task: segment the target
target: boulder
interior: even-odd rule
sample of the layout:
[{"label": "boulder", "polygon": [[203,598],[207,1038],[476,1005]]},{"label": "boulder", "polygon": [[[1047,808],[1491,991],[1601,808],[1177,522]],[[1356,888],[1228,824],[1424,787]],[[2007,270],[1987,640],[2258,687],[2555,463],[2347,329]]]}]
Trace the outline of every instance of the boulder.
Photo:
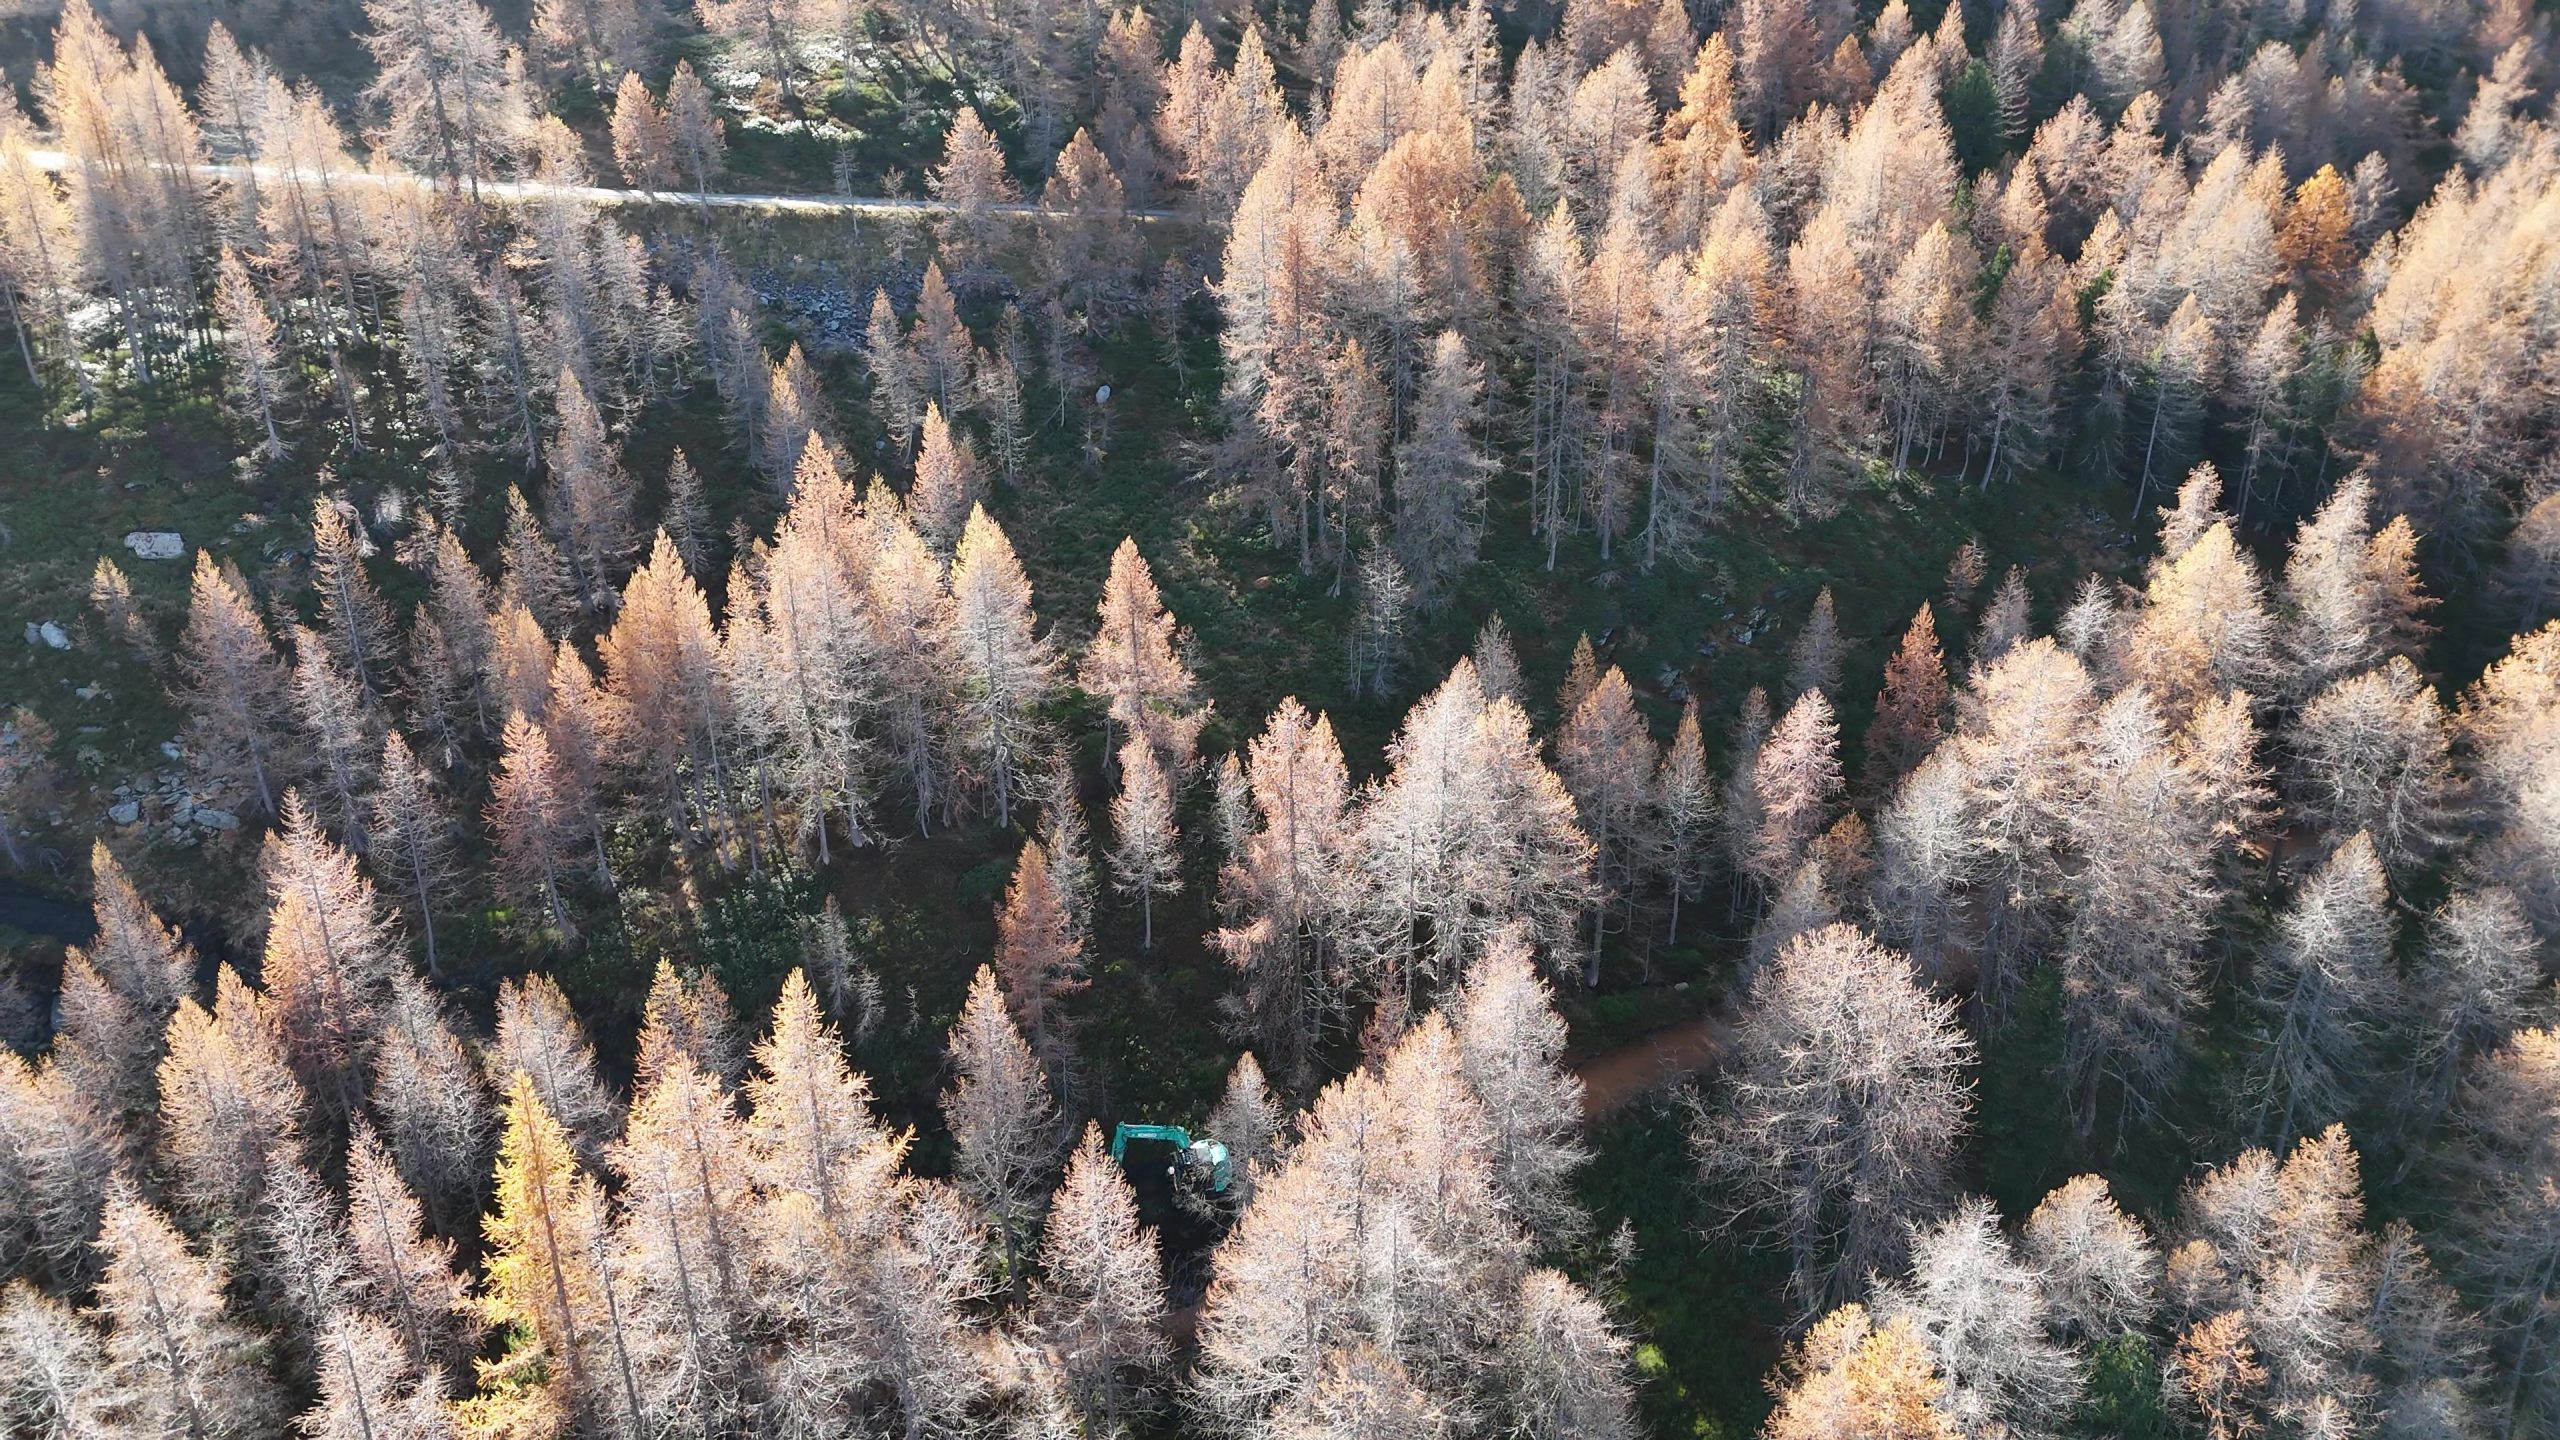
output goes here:
[{"label": "boulder", "polygon": [[228,811],[206,807],[199,807],[193,810],[191,817],[194,824],[208,828],[225,831],[237,830],[240,823],[236,815]]},{"label": "boulder", "polygon": [[29,645],[43,645],[53,649],[66,651],[72,648],[72,642],[66,631],[54,621],[48,620],[40,622],[28,622],[24,628],[24,638]]},{"label": "boulder", "polygon": [[152,531],[136,531],[126,533],[123,543],[139,558],[146,560],[171,560],[183,558],[185,551],[183,539],[179,532]]},{"label": "boulder", "polygon": [[138,801],[126,800],[109,807],[108,816],[112,823],[121,826],[127,826],[137,823],[140,817],[140,807]]}]

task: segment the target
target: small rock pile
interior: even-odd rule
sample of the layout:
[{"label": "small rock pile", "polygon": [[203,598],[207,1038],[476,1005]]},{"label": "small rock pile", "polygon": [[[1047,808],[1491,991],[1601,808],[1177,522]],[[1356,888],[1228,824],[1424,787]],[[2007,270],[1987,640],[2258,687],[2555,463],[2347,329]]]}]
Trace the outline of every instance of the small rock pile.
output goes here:
[{"label": "small rock pile", "polygon": [[[172,765],[117,785],[106,812],[109,822],[123,829],[142,828],[153,839],[183,848],[192,847],[241,828],[236,810],[214,802],[227,800],[222,787],[193,785],[184,771]],[[163,756],[174,761],[182,754],[174,742],[162,745]]]},{"label": "small rock pile", "polygon": [[750,281],[760,300],[787,324],[812,356],[852,352],[861,348],[868,321],[868,295],[857,301],[850,287],[833,274],[819,279],[788,278],[765,271]]}]

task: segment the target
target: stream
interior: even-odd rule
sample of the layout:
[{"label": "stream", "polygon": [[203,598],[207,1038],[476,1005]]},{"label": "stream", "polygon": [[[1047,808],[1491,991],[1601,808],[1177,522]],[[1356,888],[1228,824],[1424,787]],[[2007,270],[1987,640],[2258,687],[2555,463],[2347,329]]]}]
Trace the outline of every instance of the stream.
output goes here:
[{"label": "stream", "polygon": [[90,906],[33,891],[14,879],[0,875],[0,929],[11,929],[72,944],[85,944],[95,931],[94,917]]}]

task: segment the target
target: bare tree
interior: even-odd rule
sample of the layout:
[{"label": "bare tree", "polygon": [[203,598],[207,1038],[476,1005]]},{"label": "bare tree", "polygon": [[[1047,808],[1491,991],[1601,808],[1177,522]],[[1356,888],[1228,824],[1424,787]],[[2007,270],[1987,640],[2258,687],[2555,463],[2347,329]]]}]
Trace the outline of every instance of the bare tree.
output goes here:
[{"label": "bare tree", "polygon": [[235,572],[215,564],[209,552],[198,551],[187,625],[180,642],[176,696],[189,714],[195,764],[212,779],[242,786],[257,809],[271,814],[293,769],[283,722],[288,674],[275,653],[267,629]]},{"label": "bare tree", "polygon": [[2460,1143],[2454,1152],[2465,1185],[2452,1230],[2459,1265],[2481,1302],[2505,1373],[2506,1404],[2518,1417],[2547,1417],[2555,1347],[2548,1337],[2560,1318],[2560,1209],[2553,1186],[2555,1136],[2546,1116],[2560,1091],[2560,1030],[2525,1030],[2474,1067],[2455,1116]]},{"label": "bare tree", "polygon": [[492,798],[488,816],[496,835],[500,877],[516,894],[539,901],[563,938],[573,938],[577,930],[561,890],[561,879],[585,841],[567,779],[542,728],[518,713],[509,716],[503,735],[501,762],[491,778]]},{"label": "bare tree", "polygon": [[1432,344],[1428,367],[1412,406],[1411,434],[1397,447],[1395,474],[1395,545],[1426,606],[1438,602],[1456,579],[1475,563],[1482,535],[1485,486],[1496,465],[1477,440],[1485,424],[1482,368],[1470,355],[1462,337],[1455,331],[1444,331]]},{"label": "bare tree", "polygon": [[245,1240],[274,1169],[293,1162],[302,1134],[307,1100],[276,1038],[259,997],[227,966],[218,975],[212,1009],[182,1000],[170,1024],[166,1054],[159,1068],[161,1159],[174,1177],[173,1194],[183,1214],[202,1228]]},{"label": "bare tree", "polygon": [[102,1340],[67,1304],[22,1281],[0,1290],[0,1357],[5,1357],[10,1382],[0,1389],[0,1419],[26,1434],[76,1434],[97,1423],[89,1411],[104,1363]]},{"label": "bare tree", "polygon": [[1800,1313],[1814,1313],[1829,1299],[1852,1293],[1866,1274],[1899,1262],[1906,1242],[1903,1226],[1943,1204],[1956,1143],[1970,1124],[1964,1071],[1973,1049],[1955,1023],[1952,1004],[1928,997],[1904,957],[1879,947],[1852,926],[1835,925],[1798,938],[1755,978],[1736,1046],[1729,1092],[1718,1105],[1697,1104],[1694,1140],[1702,1170],[1726,1198],[1727,1223],[1784,1247],[1791,1264],[1790,1297]]},{"label": "bare tree", "polygon": [[502,983],[498,997],[494,1040],[485,1057],[493,1084],[509,1086],[515,1073],[526,1074],[544,1111],[576,1138],[582,1155],[599,1155],[620,1122],[611,1096],[597,1072],[596,1058],[561,988],[547,976],[537,975]]},{"label": "bare tree", "polygon": [[1125,735],[1145,737],[1161,765],[1178,774],[1190,766],[1206,711],[1196,703],[1197,680],[1180,653],[1189,640],[1163,603],[1152,572],[1132,538],[1124,538],[1114,551],[1097,612],[1097,632],[1082,661],[1077,684],[1107,701],[1106,750],[1116,754],[1109,726],[1119,726]]},{"label": "bare tree", "polygon": [[[55,363],[76,360],[76,342],[70,312],[82,286],[83,246],[75,228],[75,211],[50,177],[34,163],[34,131],[13,103],[0,108],[0,282],[0,303],[6,306],[32,384],[44,385],[44,350]],[[84,397],[94,398],[95,385],[86,368],[75,363],[67,367]]]},{"label": "bare tree", "polygon": [[398,888],[417,916],[428,973],[439,973],[434,914],[460,884],[461,868],[454,853],[453,823],[430,778],[398,731],[386,730],[367,835],[371,843],[366,856],[386,882]]},{"label": "bare tree", "polygon": [[2202,953],[2212,913],[2223,892],[2214,871],[2218,820],[2207,778],[2172,746],[2147,692],[2136,686],[2119,693],[2099,710],[2073,782],[2078,799],[2065,816],[2071,861],[2061,887],[2069,905],[2060,964],[2066,1032],[2064,1066],[2072,1081],[2079,1125],[2085,1135],[2094,1124],[2102,1081],[2118,1087],[2128,1112],[2150,1112],[2174,1080],[2185,1055],[2190,1022],[2205,993]]},{"label": "bare tree", "polygon": [[2560,667],[2560,621],[2516,639],[2509,654],[2494,664],[2463,698],[2459,719],[2482,837],[2473,862],[2481,872],[2512,891],[2544,937],[2560,934],[2560,845],[2551,838],[2560,834],[2560,770],[2555,770],[2551,737],[2560,733],[2560,702],[2554,701],[2549,677]]},{"label": "bare tree", "polygon": [[1791,704],[1785,716],[1751,757],[1752,832],[1746,837],[1737,834],[1744,873],[1767,890],[1774,890],[1792,874],[1812,840],[1831,824],[1843,793],[1833,706],[1820,689],[1807,690]]},{"label": "bare tree", "polygon": [[[288,692],[315,770],[313,791],[320,809],[343,843],[360,853],[367,848],[366,824],[380,751],[373,713],[365,708],[357,682],[339,667],[328,643],[306,627],[294,623],[286,632],[294,660]],[[288,791],[287,805],[295,804],[300,791]]]},{"label": "bare tree", "polygon": [[666,503],[661,526],[669,535],[689,573],[701,571],[707,560],[706,547],[713,537],[710,514],[704,496],[701,478],[680,447],[671,454],[666,484]]},{"label": "bare tree", "polygon": [[2286,738],[2294,759],[2290,789],[2295,809],[2327,832],[2333,842],[2358,833],[2369,838],[2387,869],[2403,876],[2445,844],[2459,811],[2444,711],[2409,660],[2395,655],[2381,668],[2341,677],[2313,696],[2301,711]]},{"label": "bare tree", "polygon": [[2519,608],[2517,623],[2526,627],[2548,618],[2560,596],[2560,490],[2541,497],[2519,518],[2509,536],[2507,559],[2499,581]]},{"label": "bare tree", "polygon": [[914,479],[909,498],[909,508],[919,528],[937,549],[948,549],[959,540],[969,515],[985,498],[985,476],[967,439],[954,433],[939,402],[928,400],[924,405]]},{"label": "bare tree", "polygon": [[1965,1433],[1941,1408],[1947,1385],[1935,1374],[1930,1347],[1906,1320],[1877,1321],[1863,1305],[1850,1304],[1825,1315],[1788,1352],[1773,1383],[1778,1404],[1766,1427],[1769,1440],[1850,1440],[1857,1436],[1890,1435],[1906,1440],[1954,1440]]},{"label": "bare tree", "polygon": [[1661,757],[1634,703],[1633,692],[1622,672],[1613,665],[1567,717],[1555,743],[1559,774],[1577,806],[1581,827],[1593,843],[1599,892],[1586,955],[1585,984],[1597,984],[1600,950],[1616,910],[1616,928],[1626,927],[1633,907],[1638,873],[1655,840],[1648,830],[1656,798],[1651,785]]},{"label": "bare tree", "polygon": [[2394,927],[2384,875],[2371,841],[2360,833],[2350,839],[2302,883],[2278,921],[2272,942],[2258,959],[2251,999],[2262,1020],[2264,1035],[2250,1061],[2248,1099],[2261,1134],[2289,1138],[2343,1117],[2370,1079],[2369,1059],[2398,986],[2391,959]]},{"label": "bare tree", "polygon": [[414,976],[396,977],[384,1007],[374,1057],[369,1098],[399,1176],[426,1207],[440,1234],[463,1232],[476,1215],[494,1111],[477,1059],[456,1033],[436,994]]},{"label": "bare tree", "polygon": [[479,183],[514,153],[532,122],[527,101],[488,13],[473,0],[370,0],[365,10],[370,27],[364,38],[380,69],[368,92],[389,114],[384,143],[392,153],[480,199]]},{"label": "bare tree", "polygon": [[333,1310],[325,1323],[315,1361],[318,1397],[296,1422],[299,1431],[318,1440],[436,1440],[449,1432],[451,1422],[440,1377],[421,1371],[390,1328],[366,1313],[344,1307]]},{"label": "bare tree", "polygon": [[2432,1134],[2444,1116],[2462,1075],[2478,1058],[2498,1048],[2540,1013],[2544,1003],[2535,996],[2541,977],[2535,937],[2513,895],[2500,887],[2459,889],[2430,914],[2407,989],[2413,1012],[2405,1021],[2414,1043],[2409,1060],[2408,1099],[2403,1108],[2405,1133],[2413,1138]]},{"label": "bare tree", "polygon": [[[2239,549],[2228,521],[2205,513],[2195,518],[2211,522],[2192,538],[2175,534],[2181,527],[2176,517],[2164,534],[2164,557],[2153,571],[2127,649],[2134,662],[2135,676],[2148,686],[2172,718],[2182,722],[2204,698],[2229,690],[2269,694],[2282,669],[2274,650],[2274,624],[2265,602],[2263,583],[2252,561]],[[2174,538],[2182,545],[2171,559],[2167,547]],[[2207,473],[2203,493],[2218,483]]]},{"label": "bare tree", "polygon": [[2081,1174],[2047,1195],[2025,1221],[2020,1238],[2023,1259],[2033,1272],[2044,1303],[2062,1332],[2098,1344],[2146,1326],[2157,1304],[2162,1263],[2153,1240],[2140,1221],[2125,1214],[2115,1202],[2103,1177]]},{"label": "bare tree", "polygon": [[[1420,1415],[1468,1404],[1519,1417],[1528,1434],[1581,1433],[1553,1427],[1572,1415],[1605,1421],[1624,1405],[1615,1347],[1588,1296],[1571,1287],[1523,1300],[1532,1240],[1506,1211],[1494,1185],[1486,1111],[1463,1078],[1451,1028],[1434,1012],[1402,1035],[1376,1072],[1356,1072],[1320,1095],[1283,1159],[1260,1175],[1252,1201],[1221,1246],[1201,1322],[1201,1360],[1194,1389],[1205,1421],[1224,1433],[1362,1434],[1359,1416]],[[1511,1322],[1488,1332],[1456,1321],[1477,1305]],[[1575,1353],[1603,1366],[1599,1374],[1571,1370]],[[1434,1433],[1407,1425],[1384,1433]],[[1379,1409],[1392,1396],[1401,1411]]]},{"label": "bare tree", "polygon": [[612,1247],[631,1332],[635,1385],[654,1428],[715,1430],[738,1421],[746,1405],[753,1330],[751,1197],[746,1135],[717,1072],[697,1067],[691,1055],[676,1053],[655,1069],[634,1103],[627,1131],[611,1152],[611,1164],[624,1183],[622,1214]]},{"label": "bare tree", "polygon": [[1829,585],[1818,591],[1804,626],[1790,647],[1786,690],[1791,703],[1809,691],[1820,690],[1827,698],[1838,691],[1844,646]]},{"label": "bare tree", "polygon": [[219,318],[231,389],[241,411],[258,426],[263,436],[253,452],[268,464],[284,458],[289,449],[278,432],[275,413],[283,402],[286,374],[277,342],[277,326],[238,256],[226,246],[220,253],[216,272],[215,311]]},{"label": "bare tree", "polygon": [[1346,641],[1347,676],[1356,693],[1365,692],[1371,699],[1383,699],[1395,688],[1407,643],[1406,629],[1411,619],[1413,592],[1407,572],[1388,546],[1374,541],[1361,551],[1356,586],[1358,604]]},{"label": "bare tree", "polygon": [[76,1283],[94,1274],[92,1240],[98,1224],[98,1197],[106,1189],[124,1143],[108,1117],[60,1061],[31,1064],[12,1051],[0,1055],[0,1156],[0,1236],[8,1241],[5,1268],[9,1274]]},{"label": "bare tree", "polygon": [[754,1050],[755,1071],[746,1083],[748,1156],[763,1202],[757,1222],[759,1243],[781,1275],[803,1275],[813,1264],[824,1267],[835,1244],[864,1234],[881,1202],[903,1151],[874,1115],[868,1082],[845,1064],[840,1038],[824,1018],[804,973],[796,970],[785,980],[767,1036]]},{"label": "bare tree", "polygon": [[615,586],[637,543],[633,524],[632,487],[605,432],[603,419],[574,370],[561,369],[554,390],[558,424],[543,457],[550,476],[544,501],[581,609],[598,618],[611,612]]},{"label": "bare tree", "polygon": [[1937,1408],[1969,1434],[2002,1433],[2024,1437],[2062,1434],[2078,1405],[2084,1383],[2077,1357],[2048,1335],[2037,1275],[2015,1255],[1989,1202],[1973,1198],[1944,1219],[1913,1232],[1909,1281],[1887,1285],[1874,1302],[1879,1315],[1909,1324],[1931,1349],[1944,1388]]},{"label": "bare tree", "polygon": [[394,977],[408,972],[407,948],[355,857],[326,836],[291,792],[262,858],[271,903],[260,973],[265,983],[269,1024],[332,1130],[354,1112],[362,1091],[359,1067],[379,1020],[378,1009]]},{"label": "bare tree", "polygon": [[689,60],[679,60],[667,88],[667,113],[676,159],[685,177],[691,180],[698,200],[707,198],[709,181],[724,169],[726,140],[709,91],[697,75]]},{"label": "bare tree", "polygon": [[873,742],[861,725],[877,705],[880,661],[861,615],[861,592],[841,550],[851,539],[852,492],[829,472],[811,470],[821,448],[813,444],[803,462],[803,479],[759,569],[742,574],[749,593],[734,599],[722,653],[744,730],[757,741],[770,781],[795,808],[801,839],[814,835],[821,864],[830,859],[830,817],[841,817],[848,842],[859,847],[872,839],[866,820],[875,784]]},{"label": "bare tree", "polygon": [[661,1075],[681,1061],[723,1092],[744,1074],[748,1054],[728,994],[708,968],[681,974],[671,959],[661,957],[642,1007],[642,1022],[634,1064],[638,1079],[643,1086],[653,1085]]},{"label": "bare tree", "polygon": [[1340,867],[1346,854],[1350,795],[1347,769],[1327,716],[1312,716],[1293,698],[1284,699],[1249,747],[1242,775],[1252,816],[1242,821],[1221,878],[1221,905],[1232,917],[1211,941],[1241,973],[1241,989],[1229,1002],[1288,1081],[1301,1074],[1320,1033],[1341,1005],[1334,968],[1348,918]]},{"label": "bare tree", "polygon": [[1353,840],[1361,881],[1357,933],[1373,963],[1428,980],[1451,978],[1505,923],[1526,920],[1539,947],[1551,957],[1570,954],[1571,932],[1593,898],[1592,844],[1575,822],[1572,798],[1562,783],[1537,757],[1524,714],[1514,701],[1486,701],[1470,661],[1460,660],[1444,683],[1410,711],[1387,753],[1392,768],[1361,809]]},{"label": "bare tree", "polygon": [[1121,751],[1122,788],[1111,810],[1115,840],[1110,857],[1116,888],[1139,897],[1142,907],[1142,949],[1153,949],[1152,905],[1155,896],[1177,894],[1181,888],[1179,838],[1175,825],[1173,787],[1146,738],[1133,735]]},{"label": "bare tree", "polygon": [[541,0],[534,15],[533,40],[538,54],[553,65],[578,71],[586,85],[602,97],[616,72],[628,73],[645,62],[652,37],[638,0]]},{"label": "bare tree", "polygon": [[1041,1252],[1043,1276],[1032,1311],[1040,1334],[1055,1348],[1090,1433],[1113,1430],[1164,1357],[1158,1329],[1167,1313],[1162,1266],[1152,1233],[1141,1227],[1135,1195],[1118,1165],[1106,1155],[1097,1127],[1087,1124],[1048,1213]]},{"label": "bare tree", "polygon": [[1991,671],[2015,647],[2029,639],[2032,631],[2032,602],[2023,567],[2013,564],[2003,575],[1981,617],[1974,637],[1968,666],[1976,677]]},{"label": "bare tree", "polygon": [[1507,1318],[1512,1327],[1500,1354],[1502,1400],[1514,1418],[1515,1433],[1555,1440],[1572,1435],[1597,1440],[1624,1440],[1639,1433],[1624,1369],[1632,1345],[1597,1299],[1558,1271],[1541,1267],[1524,1276]]},{"label": "bare tree", "polygon": [[2421,614],[2432,602],[2419,590],[2408,560],[2390,529],[2377,534],[2369,513],[2373,502],[2370,479],[2360,471],[2343,482],[2293,537],[2279,593],[2290,623],[2281,631],[2295,694],[2313,696],[2347,676],[2379,665],[2395,655],[2414,656],[2426,637]]},{"label": "bare tree", "polygon": [[105,1367],[85,1408],[110,1433],[152,1432],[222,1438],[270,1433],[277,1419],[276,1398],[258,1364],[258,1341],[251,1330],[225,1314],[223,1291],[229,1277],[219,1262],[191,1255],[167,1220],[128,1187],[118,1186],[107,1198],[98,1243],[106,1262],[93,1313],[106,1324]]},{"label": "bare tree", "polygon": [[881,718],[891,766],[913,798],[918,829],[929,835],[937,809],[946,815],[955,807],[961,673],[952,626],[952,604],[942,565],[885,487],[876,487],[866,510],[877,541],[866,583],[867,609],[883,668],[884,712]]},{"label": "bare tree", "polygon": [[1261,1066],[1251,1051],[1241,1055],[1228,1076],[1224,1092],[1209,1118],[1209,1132],[1228,1147],[1231,1163],[1231,1191],[1239,1207],[1251,1203],[1261,1168],[1271,1163],[1281,1142],[1288,1115],[1281,1101],[1269,1090]]},{"label": "bare tree", "polygon": [[1459,1059],[1464,1076],[1487,1115],[1495,1185],[1514,1215],[1547,1246],[1569,1241],[1588,1228],[1588,1219],[1572,1192],[1573,1176],[1591,1154],[1582,1140],[1583,1086],[1563,1061],[1567,1033],[1548,986],[1538,977],[1525,930],[1515,925],[1496,936],[1487,952],[1473,963],[1452,1002]]},{"label": "bare tree", "polygon": [[2420,1433],[2434,1416],[2460,1433],[2473,1425],[2467,1397],[2475,1382],[2464,1341],[2479,1323],[2460,1311],[2405,1228],[2393,1226],[2378,1236],[2365,1230],[2360,1164],[2342,1126],[2301,1141],[2280,1164],[2268,1151],[2253,1149],[2191,1183],[2181,1202],[2180,1243],[2170,1254],[2166,1277],[2174,1324],[2185,1327],[2169,1375],[2171,1400],[2231,1434],[2248,1433],[2272,1422],[2315,1435],[2374,1415],[2388,1432]]},{"label": "bare tree", "polygon": [[1652,835],[1658,850],[1654,862],[1670,898],[1666,942],[1677,945],[1682,904],[1700,899],[1717,857],[1717,831],[1721,817],[1713,778],[1705,756],[1694,695],[1684,703],[1672,744],[1663,752],[1661,764],[1654,778]]},{"label": "bare tree", "polygon": [[964,736],[995,802],[998,826],[1009,826],[1018,770],[1031,749],[1037,721],[1033,712],[1053,683],[1055,663],[1051,644],[1035,635],[1029,582],[1007,538],[982,507],[971,507],[951,570],[951,652],[967,717]]},{"label": "bare tree", "polygon": [[193,992],[197,960],[178,934],[155,914],[103,841],[93,844],[91,863],[94,936],[85,947],[71,946],[65,953],[62,987],[56,1016],[54,1058],[78,1088],[113,1117],[131,1126],[146,1121],[153,1106],[152,1082],[167,1026],[181,999]]},{"label": "bare tree", "polygon": [[2077,814],[2074,781],[2087,739],[2095,693],[2083,666],[2049,638],[2039,637],[2010,647],[1996,659],[1980,663],[1965,700],[1956,746],[1962,770],[1966,822],[1974,834],[1989,913],[1977,963],[1979,990],[1993,1005],[2005,1005],[2033,946],[2043,934],[2064,876],[2068,826]]},{"label": "bare tree", "polygon": [[1005,1274],[1017,1290],[1063,1140],[1057,1108],[1045,1075],[997,993],[992,969],[981,966],[949,1039],[955,1082],[941,1100],[954,1139],[956,1172],[959,1184],[998,1230]]}]

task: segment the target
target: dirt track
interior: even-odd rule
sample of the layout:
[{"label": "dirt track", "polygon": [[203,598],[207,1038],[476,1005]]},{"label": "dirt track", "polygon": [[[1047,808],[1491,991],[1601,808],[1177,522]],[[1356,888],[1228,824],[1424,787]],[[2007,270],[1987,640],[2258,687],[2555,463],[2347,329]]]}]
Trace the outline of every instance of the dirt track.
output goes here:
[{"label": "dirt track", "polygon": [[[602,206],[657,205],[811,213],[940,215],[955,212],[955,206],[927,198],[764,192],[711,192],[701,195],[680,191],[633,190],[599,186],[550,186],[535,182],[483,180],[474,193],[487,202],[513,202],[559,195]],[[349,168],[330,172],[332,183],[438,189],[441,183],[431,177]],[[207,179],[236,180],[246,178],[281,179],[285,172],[269,165],[218,163],[189,167]],[[72,167],[71,158],[59,150],[30,150],[30,159],[37,169],[60,173]],[[996,202],[983,207],[992,214],[1035,217],[1045,213],[1036,202]],[[1178,211],[1130,208],[1122,213],[1131,220],[1150,223],[1179,219]]]},{"label": "dirt track", "polygon": [[1716,1015],[1702,1015],[1659,1030],[1581,1063],[1575,1069],[1585,1088],[1584,1107],[1587,1120],[1597,1122],[1635,1101],[1669,1088],[1689,1076],[1716,1065],[1730,1047],[1731,1026]]}]

